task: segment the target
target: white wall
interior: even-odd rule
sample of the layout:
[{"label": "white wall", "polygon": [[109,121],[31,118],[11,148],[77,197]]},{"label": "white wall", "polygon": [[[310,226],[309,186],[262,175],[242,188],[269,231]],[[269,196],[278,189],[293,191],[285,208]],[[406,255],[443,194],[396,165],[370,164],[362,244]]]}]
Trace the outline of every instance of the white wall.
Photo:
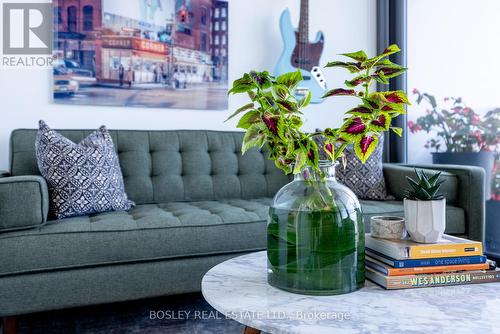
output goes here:
[{"label": "white wall", "polygon": [[[500,12],[500,0],[482,0],[478,1],[464,0],[409,0],[408,5],[408,88],[410,95],[413,88],[436,95],[437,101],[442,104],[444,96],[462,97],[466,104],[480,114],[500,106],[500,67],[498,63],[500,52],[500,22],[497,17]],[[431,154],[424,146],[429,136],[425,133],[409,134],[409,161],[421,163],[431,162]],[[414,105],[409,107],[409,120],[413,120],[425,114],[426,106]],[[411,103],[415,100],[415,96],[410,96]]]},{"label": "white wall", "polygon": [[[230,112],[218,111],[170,110],[135,108],[55,105],[51,103],[51,80],[50,71],[34,70],[0,70],[0,169],[8,169],[8,139],[11,131],[16,128],[36,128],[38,119],[43,119],[53,128],[96,128],[103,124],[112,129],[234,129],[234,122],[222,123]],[[265,69],[272,70],[281,52],[282,44],[277,22],[282,10],[287,6],[291,8],[294,19],[298,21],[299,0],[230,0],[229,7],[230,22],[229,55],[230,59],[229,76],[231,81],[244,72],[253,69],[261,70]],[[311,0],[310,5],[310,26],[311,38],[320,28],[325,34],[325,46],[322,63],[334,58],[336,54],[364,49],[373,56],[376,50],[376,25],[375,0]],[[341,121],[342,115],[352,104],[352,99],[341,98],[328,100],[320,105],[312,105],[305,115],[305,130],[312,130],[317,127],[336,126]],[[340,70],[327,70],[326,78],[331,88],[340,85],[349,76]],[[246,103],[244,97],[231,97],[228,109],[233,110],[242,104]]]}]

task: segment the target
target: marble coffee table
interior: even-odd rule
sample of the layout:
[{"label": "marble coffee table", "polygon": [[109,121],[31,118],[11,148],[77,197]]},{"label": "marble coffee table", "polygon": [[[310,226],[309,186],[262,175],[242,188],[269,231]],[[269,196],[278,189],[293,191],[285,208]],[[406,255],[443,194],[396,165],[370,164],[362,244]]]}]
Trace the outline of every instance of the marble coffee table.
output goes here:
[{"label": "marble coffee table", "polygon": [[244,333],[311,333],[315,334],[326,333],[332,334],[337,333],[347,334],[356,333],[465,333],[500,333],[500,283],[387,291],[368,281],[361,290],[349,294],[333,296],[308,296],[286,292],[268,285],[266,271],[267,261],[265,252],[258,252],[231,259],[212,268],[204,277],[202,283],[202,293],[207,302],[222,314],[247,326]]}]

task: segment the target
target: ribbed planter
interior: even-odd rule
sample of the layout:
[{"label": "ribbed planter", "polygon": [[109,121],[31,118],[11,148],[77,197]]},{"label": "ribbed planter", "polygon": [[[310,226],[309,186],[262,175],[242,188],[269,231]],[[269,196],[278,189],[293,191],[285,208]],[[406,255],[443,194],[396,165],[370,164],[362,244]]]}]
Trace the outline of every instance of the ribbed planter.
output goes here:
[{"label": "ribbed planter", "polygon": [[422,243],[433,243],[439,240],[445,231],[446,223],[446,199],[438,200],[424,201],[404,199],[405,225],[407,231],[414,241]]},{"label": "ribbed planter", "polygon": [[485,170],[485,190],[486,198],[490,198],[491,192],[491,186],[492,172],[494,161],[494,154],[491,152],[439,152],[437,153],[432,153],[433,163],[436,164],[446,164],[465,165],[481,167]]}]

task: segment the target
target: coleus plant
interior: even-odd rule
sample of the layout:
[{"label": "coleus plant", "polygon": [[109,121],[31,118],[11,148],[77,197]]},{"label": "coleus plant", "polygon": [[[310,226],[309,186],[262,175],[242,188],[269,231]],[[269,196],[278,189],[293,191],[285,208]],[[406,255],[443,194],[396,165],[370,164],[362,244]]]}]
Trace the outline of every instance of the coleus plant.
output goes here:
[{"label": "coleus plant", "polygon": [[360,104],[346,112],[343,124],[340,128],[327,128],[320,132],[306,133],[301,130],[303,109],[309,104],[311,97],[310,93],[299,99],[292,93],[303,78],[300,71],[287,73],[277,77],[271,75],[266,71],[260,72],[252,71],[235,80],[228,94],[246,93],[251,101],[234,112],[228,119],[241,115],[237,127],[246,130],[242,146],[242,153],[253,147],[261,147],[266,145],[270,153],[270,159],[274,160],[276,166],[288,173],[298,174],[307,165],[318,171],[318,148],[313,136],[324,136],[324,150],[332,161],[341,157],[346,147],[352,143],[358,158],[364,163],[376,148],[380,134],[391,129],[401,136],[402,128],[391,127],[391,119],[405,112],[405,105],[410,104],[404,91],[370,92],[370,87],[373,82],[388,84],[388,80],[405,72],[406,68],[392,62],[387,57],[399,51],[397,45],[390,45],[382,54],[369,59],[364,51],[342,54],[351,61],[336,61],[328,63],[326,67],[341,67],[356,75],[354,79],[345,81],[346,87],[333,89],[327,92],[324,97],[337,96],[352,96],[360,99]]}]

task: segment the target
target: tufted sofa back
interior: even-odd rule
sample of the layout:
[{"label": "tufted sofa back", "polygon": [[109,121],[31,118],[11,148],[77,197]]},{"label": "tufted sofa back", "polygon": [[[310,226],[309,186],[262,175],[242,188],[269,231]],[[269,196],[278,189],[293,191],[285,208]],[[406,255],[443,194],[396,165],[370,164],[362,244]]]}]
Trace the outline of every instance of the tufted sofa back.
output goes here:
[{"label": "tufted sofa back", "polygon": [[[242,156],[240,152],[243,136],[243,132],[231,132],[195,130],[147,131],[123,130],[110,131],[118,153],[127,193],[130,199],[138,204],[159,203],[174,201],[191,201],[214,200],[232,198],[248,198],[271,197],[290,180],[266,158],[267,152],[254,149]],[[10,146],[11,175],[39,175],[34,148],[37,129],[20,129],[12,131]],[[77,143],[94,130],[57,130],[62,134]]]}]

